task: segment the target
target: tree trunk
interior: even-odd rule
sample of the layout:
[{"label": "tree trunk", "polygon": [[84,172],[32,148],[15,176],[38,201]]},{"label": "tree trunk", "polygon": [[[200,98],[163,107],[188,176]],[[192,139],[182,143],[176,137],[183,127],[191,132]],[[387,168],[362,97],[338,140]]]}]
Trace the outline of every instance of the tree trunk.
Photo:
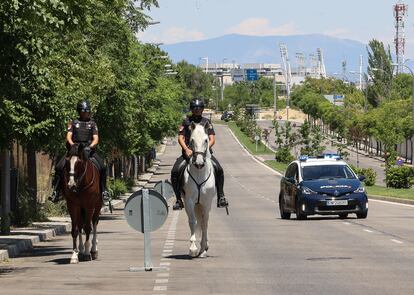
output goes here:
[{"label": "tree trunk", "polygon": [[10,234],[10,213],[11,209],[10,190],[10,150],[4,149],[1,153],[0,161],[1,165],[1,224],[1,234],[6,235]]},{"label": "tree trunk", "polygon": [[28,144],[27,149],[27,158],[28,180],[28,191],[30,199],[31,208],[35,211],[32,212],[37,212],[37,169],[36,152],[34,148],[31,144]]}]

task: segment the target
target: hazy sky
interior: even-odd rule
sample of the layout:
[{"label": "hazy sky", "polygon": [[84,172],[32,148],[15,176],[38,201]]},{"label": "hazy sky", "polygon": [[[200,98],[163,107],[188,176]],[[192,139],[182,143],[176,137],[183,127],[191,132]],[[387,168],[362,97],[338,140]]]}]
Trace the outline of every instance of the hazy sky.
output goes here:
[{"label": "hazy sky", "polygon": [[[145,42],[161,42],[168,44],[186,41],[206,39],[220,36],[231,33],[254,35],[282,35],[320,33],[338,37],[357,40],[365,43],[374,38],[379,39],[390,45],[394,53],[394,46],[393,41],[395,32],[392,6],[399,1],[393,0],[289,0],[284,1],[272,0],[159,0],[160,8],[153,8],[148,14],[156,21],[160,21],[160,24],[152,25],[144,32],[139,34],[139,38]],[[409,6],[408,16],[406,20],[406,56],[414,56],[414,5],[414,1],[405,1]]]}]

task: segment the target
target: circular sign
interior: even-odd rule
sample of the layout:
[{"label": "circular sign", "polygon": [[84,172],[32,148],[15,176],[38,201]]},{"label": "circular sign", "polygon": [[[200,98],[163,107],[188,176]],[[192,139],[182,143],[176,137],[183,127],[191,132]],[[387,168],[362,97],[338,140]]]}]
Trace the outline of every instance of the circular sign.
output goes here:
[{"label": "circular sign", "polygon": [[260,139],[260,137],[256,135],[254,139],[257,141],[261,140]]},{"label": "circular sign", "polygon": [[[124,212],[125,217],[129,225],[136,230],[144,233],[144,226],[143,221],[148,217],[143,215],[148,213],[149,217],[147,219],[149,224],[145,225],[146,229],[147,227],[150,232],[152,232],[158,229],[163,225],[166,220],[168,216],[168,205],[166,201],[163,196],[156,191],[152,190],[148,190],[148,200],[144,201],[143,190],[139,190],[132,194],[127,201],[125,205]],[[144,202],[146,202],[147,206],[144,206]]]},{"label": "circular sign", "polygon": [[175,193],[172,184],[167,180],[165,180],[164,183],[164,188],[163,185],[163,181],[160,181],[155,184],[154,189],[156,191],[160,194],[167,200],[175,196]]}]

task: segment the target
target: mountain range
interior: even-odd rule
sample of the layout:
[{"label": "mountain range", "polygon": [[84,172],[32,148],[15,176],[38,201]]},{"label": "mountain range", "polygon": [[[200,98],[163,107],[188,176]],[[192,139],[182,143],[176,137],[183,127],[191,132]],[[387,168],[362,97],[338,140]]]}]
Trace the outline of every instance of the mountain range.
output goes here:
[{"label": "mountain range", "polygon": [[317,34],[282,36],[251,36],[234,34],[230,34],[215,38],[204,40],[178,43],[174,44],[162,45],[161,48],[166,51],[175,63],[184,60],[194,65],[205,64],[201,57],[209,57],[209,63],[234,62],[238,64],[251,63],[281,63],[281,58],[279,46],[280,43],[286,43],[292,70],[298,65],[296,57],[296,53],[303,53],[306,59],[306,64],[309,68],[310,62],[310,54],[317,55],[317,48],[321,48],[323,52],[326,70],[328,74],[343,73],[342,62],[346,61],[347,72],[352,71],[359,71],[359,65],[360,55],[363,56],[364,69],[366,68],[367,62],[367,45],[355,40],[343,39],[325,35]]}]

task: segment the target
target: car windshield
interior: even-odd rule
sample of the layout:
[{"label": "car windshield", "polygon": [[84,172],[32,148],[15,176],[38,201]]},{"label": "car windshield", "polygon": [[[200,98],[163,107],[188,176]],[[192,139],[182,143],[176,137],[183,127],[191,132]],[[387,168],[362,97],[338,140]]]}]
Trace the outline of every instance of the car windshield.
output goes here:
[{"label": "car windshield", "polygon": [[355,176],[348,166],[344,165],[318,165],[316,166],[306,166],[302,167],[303,180],[329,179],[340,178],[351,179],[355,179]]}]

